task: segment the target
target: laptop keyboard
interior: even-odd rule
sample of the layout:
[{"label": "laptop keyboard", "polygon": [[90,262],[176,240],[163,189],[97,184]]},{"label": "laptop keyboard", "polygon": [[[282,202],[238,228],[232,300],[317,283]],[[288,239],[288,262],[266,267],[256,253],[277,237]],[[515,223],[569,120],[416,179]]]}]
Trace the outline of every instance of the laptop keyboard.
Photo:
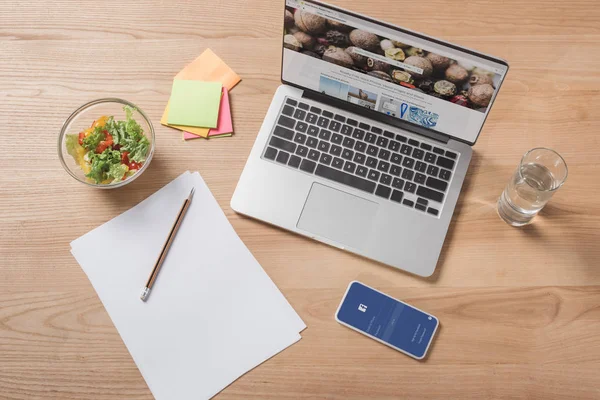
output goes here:
[{"label": "laptop keyboard", "polygon": [[329,110],[313,106],[296,99],[287,97],[263,154],[264,158],[289,167],[343,184],[433,216],[438,216],[442,208],[446,192],[450,185],[458,154],[440,146],[411,138],[341,115]]}]

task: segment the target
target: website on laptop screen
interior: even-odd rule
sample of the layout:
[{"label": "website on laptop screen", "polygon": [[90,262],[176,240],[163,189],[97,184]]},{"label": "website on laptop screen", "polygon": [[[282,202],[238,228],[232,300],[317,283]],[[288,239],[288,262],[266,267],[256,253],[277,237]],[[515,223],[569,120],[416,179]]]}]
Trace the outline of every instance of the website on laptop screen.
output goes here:
[{"label": "website on laptop screen", "polygon": [[507,70],[507,66],[395,29],[335,10],[324,5],[300,0],[286,0],[282,80],[373,110],[473,143],[476,139]]}]

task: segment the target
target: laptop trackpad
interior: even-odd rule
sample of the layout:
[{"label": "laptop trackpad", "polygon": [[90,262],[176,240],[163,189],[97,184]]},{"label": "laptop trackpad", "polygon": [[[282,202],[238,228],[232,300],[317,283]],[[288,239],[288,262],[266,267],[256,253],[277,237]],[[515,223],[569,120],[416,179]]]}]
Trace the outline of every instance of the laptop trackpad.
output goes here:
[{"label": "laptop trackpad", "polygon": [[315,182],[312,187],[297,225],[298,228],[337,242],[344,247],[351,247],[357,249],[364,249],[366,245],[365,238],[368,238],[379,206],[377,203],[365,199]]}]

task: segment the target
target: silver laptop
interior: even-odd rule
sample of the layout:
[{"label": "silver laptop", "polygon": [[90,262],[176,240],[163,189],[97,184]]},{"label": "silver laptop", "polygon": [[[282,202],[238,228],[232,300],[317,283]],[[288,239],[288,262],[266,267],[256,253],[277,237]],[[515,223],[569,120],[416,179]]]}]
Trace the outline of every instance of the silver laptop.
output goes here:
[{"label": "silver laptop", "polygon": [[508,69],[506,61],[319,2],[306,0],[286,0],[282,41],[282,85],[277,89],[231,201],[235,211],[339,248],[424,277],[434,272],[471,157],[472,150]]}]

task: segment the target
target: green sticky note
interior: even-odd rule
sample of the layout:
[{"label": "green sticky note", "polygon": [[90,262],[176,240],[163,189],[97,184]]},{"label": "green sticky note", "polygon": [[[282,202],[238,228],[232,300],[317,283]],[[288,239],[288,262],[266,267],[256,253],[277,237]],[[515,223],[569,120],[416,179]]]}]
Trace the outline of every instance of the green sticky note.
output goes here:
[{"label": "green sticky note", "polygon": [[192,80],[179,80],[175,79],[173,83],[171,96],[169,104],[168,123],[171,124],[197,127],[216,128],[217,126],[222,87],[221,82],[208,82]]}]

